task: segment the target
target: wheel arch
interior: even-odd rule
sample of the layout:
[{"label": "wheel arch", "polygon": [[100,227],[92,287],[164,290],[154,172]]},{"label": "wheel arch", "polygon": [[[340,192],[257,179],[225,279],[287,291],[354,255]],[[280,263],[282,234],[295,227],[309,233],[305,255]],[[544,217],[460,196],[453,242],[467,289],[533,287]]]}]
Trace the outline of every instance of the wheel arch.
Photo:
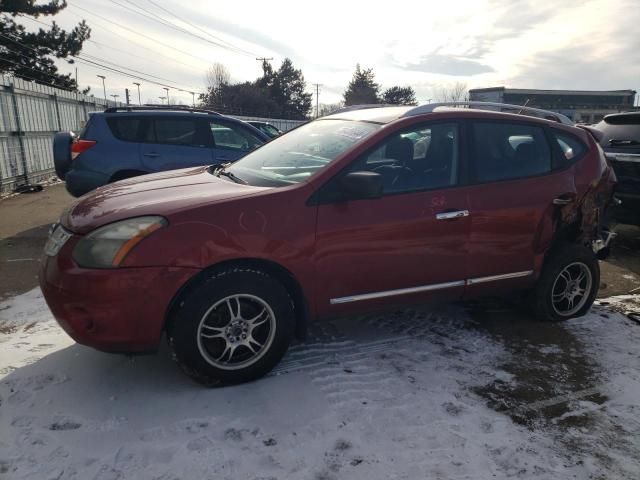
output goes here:
[{"label": "wheel arch", "polygon": [[294,275],[287,269],[278,263],[268,260],[257,258],[244,258],[228,260],[208,266],[188,280],[173,297],[166,312],[164,322],[164,330],[166,330],[174,313],[180,306],[182,299],[198,284],[211,275],[223,270],[231,268],[241,268],[259,270],[271,276],[282,283],[291,296],[293,302],[296,321],[295,330],[295,336],[302,341],[306,338],[308,323],[310,319],[310,312],[308,302],[301,285]]}]

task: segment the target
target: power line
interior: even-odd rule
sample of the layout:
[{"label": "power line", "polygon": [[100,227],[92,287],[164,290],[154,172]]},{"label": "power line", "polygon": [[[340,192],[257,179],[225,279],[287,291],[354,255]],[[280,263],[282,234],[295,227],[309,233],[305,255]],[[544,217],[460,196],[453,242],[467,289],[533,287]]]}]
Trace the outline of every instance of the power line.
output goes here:
[{"label": "power line", "polygon": [[[250,51],[241,48],[234,45],[227,41],[216,36],[211,34],[211,33],[195,24],[179,16],[162,6],[157,3],[153,0],[146,0],[151,4],[180,21],[196,29],[205,34],[211,38],[217,41],[225,43],[233,48],[246,53],[252,56],[257,55]],[[130,3],[134,3],[130,0],[126,0]]]},{"label": "power line", "polygon": [[[20,78],[26,78],[37,82],[42,84],[69,91],[74,91],[73,89],[57,84],[53,83],[49,83],[37,78],[22,74],[17,75]],[[4,58],[0,61],[10,63],[24,69],[35,72],[42,75],[52,78],[58,78],[54,76],[54,75],[34,69],[13,61]],[[16,76],[16,72],[12,72],[13,76]]]},{"label": "power line", "polygon": [[193,55],[190,53],[167,44],[145,34],[136,31],[104,17],[98,14],[94,13],[89,10],[74,4],[69,4],[70,7],[74,8],[79,9],[91,15],[101,19],[118,27],[123,29],[159,44],[183,54],[204,62],[208,64],[209,60]]},{"label": "power line", "polygon": [[[174,58],[152,49],[134,40],[130,39],[128,41],[137,45],[144,49],[157,55],[193,69],[195,68],[191,65]],[[125,50],[119,49],[110,45],[105,44],[92,39],[87,39],[86,41],[102,47],[126,54],[143,60],[149,60],[149,57],[144,57]],[[53,25],[49,23],[41,21],[37,19],[29,17],[23,14],[18,15],[22,17],[45,26],[52,27]],[[106,31],[118,36],[120,35],[113,30],[99,23],[94,23],[90,26],[93,28],[97,26]],[[75,12],[69,12],[72,14],[82,18],[81,16],[74,13]]]},{"label": "power line", "polygon": [[[184,89],[176,86],[163,83],[144,77],[123,71],[113,67],[108,66],[90,59],[71,55],[76,61],[92,66],[97,66],[106,70],[117,73],[153,84],[189,93],[194,90]],[[1,36],[24,48],[32,51],[36,53],[40,53],[37,50],[20,44],[20,43],[6,35],[0,33]],[[25,55],[12,50],[8,50],[29,59],[31,58]],[[120,65],[112,64],[119,67],[136,72],[136,71]],[[30,69],[34,71],[45,74],[45,72],[39,72],[41,71]],[[54,78],[55,78],[52,74],[47,74]],[[171,82],[173,81],[167,80]]]},{"label": "power line", "polygon": [[137,14],[168,27],[191,36],[200,40],[204,41],[217,47],[236,52],[244,55],[251,56],[255,55],[255,54],[239,48],[222,40],[217,41],[213,41],[203,37],[173,23],[156,14],[145,9],[129,0],[125,0],[135,8],[134,9],[115,0],[109,0],[110,2]]}]

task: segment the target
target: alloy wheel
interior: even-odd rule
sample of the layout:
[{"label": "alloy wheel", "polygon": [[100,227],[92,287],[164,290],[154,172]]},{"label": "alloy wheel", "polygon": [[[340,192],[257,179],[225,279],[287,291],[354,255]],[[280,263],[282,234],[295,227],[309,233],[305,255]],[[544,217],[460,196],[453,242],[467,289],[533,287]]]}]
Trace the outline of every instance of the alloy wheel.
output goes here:
[{"label": "alloy wheel", "polygon": [[587,265],[581,262],[575,262],[568,265],[559,273],[554,282],[552,290],[552,304],[555,312],[559,315],[565,317],[572,316],[582,309],[588,300],[592,291],[593,285],[593,279],[591,271]]},{"label": "alloy wheel", "polygon": [[209,308],[200,321],[197,332],[197,342],[200,353],[206,361],[215,367],[225,370],[236,370],[248,367],[256,362],[265,355],[273,342],[276,328],[275,316],[270,306],[262,299],[256,296],[248,294],[234,294],[217,301],[213,306]]}]

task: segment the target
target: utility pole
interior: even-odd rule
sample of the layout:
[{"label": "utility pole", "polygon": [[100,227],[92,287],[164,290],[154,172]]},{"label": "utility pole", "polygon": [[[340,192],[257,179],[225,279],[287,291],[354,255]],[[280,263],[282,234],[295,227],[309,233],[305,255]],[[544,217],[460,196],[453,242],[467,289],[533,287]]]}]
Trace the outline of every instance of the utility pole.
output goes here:
[{"label": "utility pole", "polygon": [[166,91],[167,105],[169,104],[169,88],[165,87],[162,88]]},{"label": "utility pole", "polygon": [[133,84],[137,86],[138,96],[139,101],[139,105],[141,105],[140,89],[140,85],[142,85],[138,82],[133,82]]},{"label": "utility pole", "polygon": [[157,98],[161,99],[161,104],[162,102],[163,101],[168,97],[162,96],[161,96]]},{"label": "utility pole", "polygon": [[267,57],[259,57],[255,60],[258,61],[262,63],[263,73],[264,76],[266,74],[266,70],[265,68],[266,62],[274,60],[273,59],[273,57],[265,58]]},{"label": "utility pole", "polygon": [[129,89],[127,88],[125,88],[125,93],[126,105],[130,105],[130,100]]},{"label": "utility pole", "polygon": [[191,93],[192,97],[192,105],[194,109],[195,107],[195,92],[188,92]]},{"label": "utility pole", "polygon": [[113,97],[114,100],[112,101],[117,102],[117,98],[120,96],[117,94],[112,94],[109,96]]},{"label": "utility pole", "polygon": [[319,116],[319,87],[323,84],[315,83],[311,85],[315,85],[316,89],[316,118],[320,117]]},{"label": "utility pole", "polygon": [[103,86],[103,90],[105,102],[107,99],[106,90],[105,81],[106,77],[103,75],[97,75],[97,77],[102,79]]}]

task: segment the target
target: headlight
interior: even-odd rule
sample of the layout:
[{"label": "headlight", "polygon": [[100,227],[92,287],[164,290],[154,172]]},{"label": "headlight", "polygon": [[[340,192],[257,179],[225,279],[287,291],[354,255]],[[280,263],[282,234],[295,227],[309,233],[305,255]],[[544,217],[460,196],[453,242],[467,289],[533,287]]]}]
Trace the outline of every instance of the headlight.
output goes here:
[{"label": "headlight", "polygon": [[159,216],[144,216],[120,221],[98,228],[81,239],[74,248],[73,258],[80,266],[90,268],[114,268],[119,266],[126,256],[137,244],[156,230],[167,225],[167,220]]}]

